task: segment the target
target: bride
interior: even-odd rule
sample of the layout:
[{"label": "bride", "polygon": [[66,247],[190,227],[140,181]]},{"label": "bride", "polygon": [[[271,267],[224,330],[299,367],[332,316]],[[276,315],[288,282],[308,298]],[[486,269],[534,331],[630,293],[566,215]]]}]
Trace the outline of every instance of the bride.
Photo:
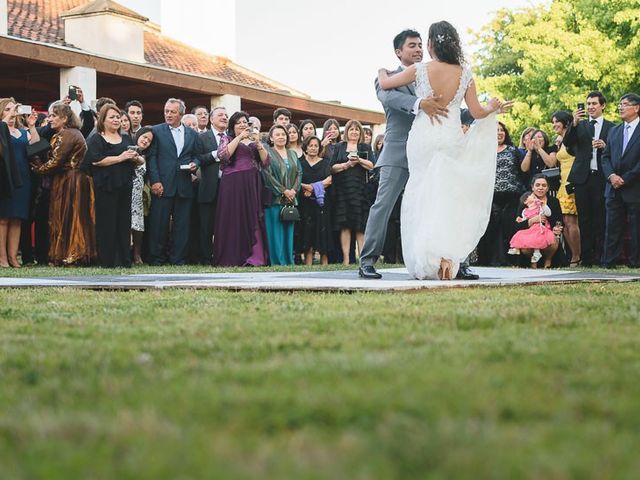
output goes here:
[{"label": "bride", "polygon": [[[405,188],[401,212],[401,234],[404,260],[410,275],[417,279],[436,278],[449,280],[455,277],[460,263],[474,248],[485,231],[489,218],[494,188],[497,150],[497,125],[496,112],[504,112],[512,103],[491,99],[485,107],[480,104],[470,69],[465,63],[458,34],[454,27],[445,20],[431,25],[428,36],[427,50],[433,61],[417,63],[394,75],[383,69],[378,74],[379,84],[385,91],[415,82],[417,97],[435,96],[448,106],[448,118],[433,120],[421,110],[416,116],[407,140],[407,153],[409,178]],[[463,99],[476,121],[466,135],[461,131],[460,106]]]}]

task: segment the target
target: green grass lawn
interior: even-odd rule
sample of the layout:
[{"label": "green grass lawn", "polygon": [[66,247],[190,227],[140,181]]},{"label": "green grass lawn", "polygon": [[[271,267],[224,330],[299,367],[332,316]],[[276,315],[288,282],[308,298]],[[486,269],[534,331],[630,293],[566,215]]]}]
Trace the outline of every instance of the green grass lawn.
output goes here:
[{"label": "green grass lawn", "polygon": [[72,289],[0,290],[0,479],[40,479],[363,478],[638,479],[640,458],[640,283],[535,286],[518,288],[458,289],[414,293],[294,294],[171,289],[162,291],[100,292]]}]

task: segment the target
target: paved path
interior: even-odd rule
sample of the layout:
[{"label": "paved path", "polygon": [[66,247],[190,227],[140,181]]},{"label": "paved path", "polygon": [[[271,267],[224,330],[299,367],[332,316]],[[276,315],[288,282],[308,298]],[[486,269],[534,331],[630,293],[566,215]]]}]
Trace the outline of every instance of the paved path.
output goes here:
[{"label": "paved path", "polygon": [[57,287],[69,287],[93,289],[114,289],[119,290],[138,289],[193,288],[237,290],[293,291],[405,291],[441,288],[516,285],[547,283],[617,282],[640,281],[640,274],[558,270],[545,270],[473,267],[473,270],[482,277],[477,281],[438,281],[432,280],[420,281],[411,279],[404,268],[384,269],[380,270],[384,277],[380,280],[364,280],[359,278],[356,271],[288,272],[199,273],[189,274],[147,274],[104,276],[36,277],[30,278],[0,278],[0,288]]}]

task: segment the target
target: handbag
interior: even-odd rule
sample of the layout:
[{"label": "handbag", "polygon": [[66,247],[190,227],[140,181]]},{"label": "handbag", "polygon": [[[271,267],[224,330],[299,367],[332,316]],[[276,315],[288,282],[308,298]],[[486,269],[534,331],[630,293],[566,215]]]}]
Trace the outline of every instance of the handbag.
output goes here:
[{"label": "handbag", "polygon": [[549,189],[553,191],[557,191],[560,187],[560,167],[550,168],[544,169],[540,172],[547,180],[549,184]]},{"label": "handbag", "polygon": [[44,154],[51,148],[50,142],[44,139],[41,139],[33,144],[28,144],[26,148],[27,157],[31,157]]},{"label": "handbag", "polygon": [[292,204],[286,204],[281,207],[280,213],[280,219],[283,223],[286,222],[296,222],[300,220],[300,215],[298,210],[296,206]]}]

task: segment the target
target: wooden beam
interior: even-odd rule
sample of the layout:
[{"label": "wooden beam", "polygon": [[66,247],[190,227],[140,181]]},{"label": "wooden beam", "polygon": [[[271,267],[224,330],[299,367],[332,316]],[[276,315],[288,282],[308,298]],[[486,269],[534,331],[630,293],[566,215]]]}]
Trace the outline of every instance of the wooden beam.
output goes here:
[{"label": "wooden beam", "polygon": [[334,104],[260,89],[200,75],[176,71],[152,65],[144,65],[97,56],[87,52],[10,37],[0,37],[0,54],[22,60],[65,68],[80,66],[94,69],[99,73],[185,90],[208,95],[222,95],[227,94],[239,96],[243,99],[277,107],[284,107],[322,117],[332,117],[341,120],[356,119],[368,124],[384,124],[384,117],[382,113]]}]

